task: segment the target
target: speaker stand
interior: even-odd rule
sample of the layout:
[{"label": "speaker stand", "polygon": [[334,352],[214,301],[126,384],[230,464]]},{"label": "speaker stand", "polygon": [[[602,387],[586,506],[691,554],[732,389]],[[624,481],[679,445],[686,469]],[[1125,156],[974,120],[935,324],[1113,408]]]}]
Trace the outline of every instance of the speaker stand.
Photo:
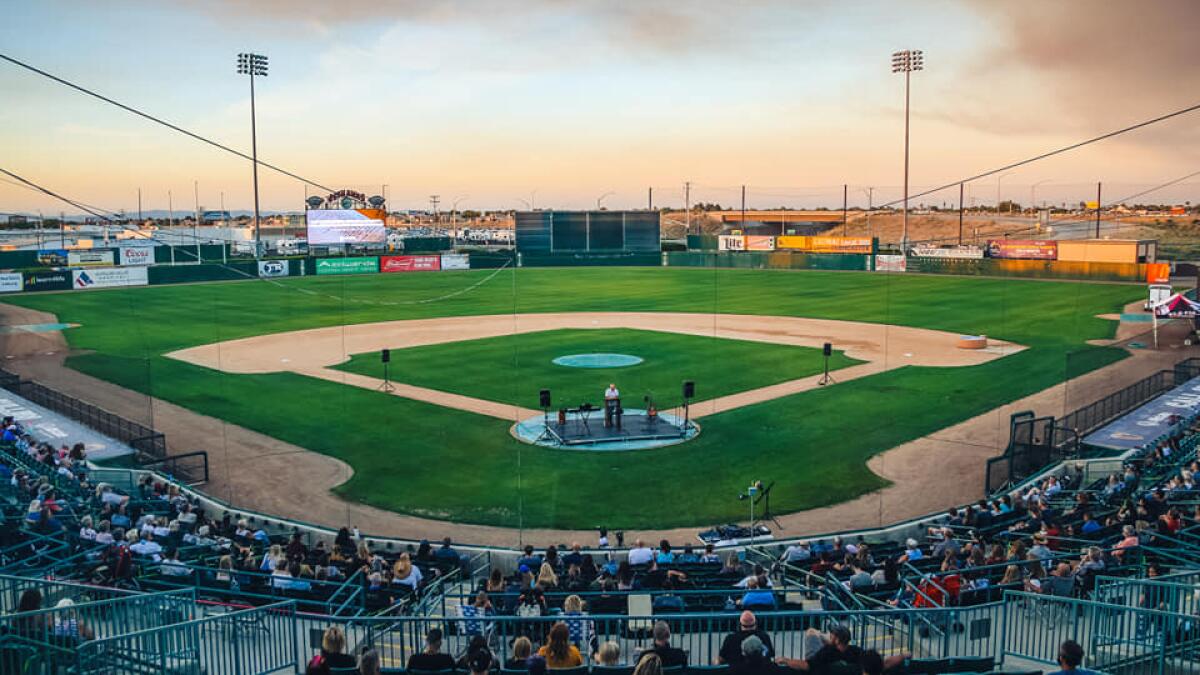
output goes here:
[{"label": "speaker stand", "polygon": [[389,375],[389,363],[384,362],[384,375],[383,382],[376,389],[380,391],[391,393],[395,391],[394,385],[390,382]]},{"label": "speaker stand", "polygon": [[818,380],[817,384],[820,386],[824,386],[829,384],[836,383],[834,379],[830,374],[829,367],[829,357],[827,354],[824,358],[824,372],[822,377]]}]

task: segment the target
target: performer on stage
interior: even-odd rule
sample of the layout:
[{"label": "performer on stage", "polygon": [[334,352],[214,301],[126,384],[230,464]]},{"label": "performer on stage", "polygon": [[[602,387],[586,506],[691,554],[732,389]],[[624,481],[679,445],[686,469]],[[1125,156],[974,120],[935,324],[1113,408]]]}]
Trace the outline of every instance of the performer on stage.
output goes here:
[{"label": "performer on stage", "polygon": [[615,384],[611,383],[604,393],[605,419],[605,427],[612,427],[615,421],[617,428],[620,429],[620,393]]}]

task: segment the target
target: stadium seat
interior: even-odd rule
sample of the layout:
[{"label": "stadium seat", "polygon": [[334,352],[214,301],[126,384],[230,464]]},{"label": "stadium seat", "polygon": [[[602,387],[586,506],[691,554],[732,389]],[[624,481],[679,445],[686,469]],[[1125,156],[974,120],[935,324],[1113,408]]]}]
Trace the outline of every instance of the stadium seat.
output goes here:
[{"label": "stadium seat", "polygon": [[593,665],[591,671],[592,675],[632,675],[634,667],[632,666],[611,666]]},{"label": "stadium seat", "polygon": [[585,666],[578,666],[580,667],[564,668],[549,668],[548,670],[553,672],[557,675],[588,675],[588,668]]},{"label": "stadium seat", "polygon": [[729,664],[723,664],[719,665],[688,665],[688,671],[690,674],[701,675],[725,675],[729,670]]},{"label": "stadium seat", "polygon": [[995,666],[994,658],[985,656],[986,657],[956,657],[949,659],[949,671],[956,673],[985,673],[991,671]]},{"label": "stadium seat", "polygon": [[950,659],[911,659],[905,665],[905,671],[911,675],[942,675],[950,672]]}]

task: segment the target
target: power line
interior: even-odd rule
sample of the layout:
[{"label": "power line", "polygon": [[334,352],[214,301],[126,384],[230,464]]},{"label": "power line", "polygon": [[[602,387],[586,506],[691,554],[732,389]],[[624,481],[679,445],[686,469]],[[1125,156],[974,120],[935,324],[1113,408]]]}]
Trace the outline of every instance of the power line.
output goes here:
[{"label": "power line", "polygon": [[[0,54],[0,58],[13,64],[105,102],[200,141],[252,162],[256,161],[253,157],[237,150],[131,106],[120,102],[16,59],[5,54]],[[334,189],[258,159],[257,164],[327,192],[333,192]]]},{"label": "power line", "polygon": [[[924,196],[956,186],[960,183],[967,183],[1060,154],[1103,140],[1110,138],[1192,112],[1200,109],[1200,104],[1196,104],[1155,118],[1147,120],[1048,152],[987,171],[968,178],[958,179],[935,188],[908,196],[909,200]],[[878,206],[884,208],[903,202],[902,198]]]}]

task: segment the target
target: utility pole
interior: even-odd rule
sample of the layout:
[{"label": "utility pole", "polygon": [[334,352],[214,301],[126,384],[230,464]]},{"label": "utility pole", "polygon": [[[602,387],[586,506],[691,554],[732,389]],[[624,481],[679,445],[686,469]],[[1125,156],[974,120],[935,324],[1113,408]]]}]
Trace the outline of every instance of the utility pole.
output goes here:
[{"label": "utility pole", "polygon": [[685,182],[685,234],[691,234],[690,225],[690,182]]},{"label": "utility pole", "polygon": [[433,221],[436,225],[438,218],[438,205],[440,201],[440,195],[431,195],[429,198],[431,204],[433,215]]},{"label": "utility pole", "polygon": [[901,247],[903,252],[907,250],[908,230],[908,201],[909,169],[909,126],[910,80],[911,72],[923,70],[923,52],[919,50],[904,50],[893,54],[892,72],[903,72],[905,76],[905,121],[904,144],[904,170],[903,223]]},{"label": "utility pole", "polygon": [[847,213],[848,205],[847,201],[848,195],[848,184],[843,184],[843,209],[842,207],[843,215],[843,236],[847,236],[847,230],[848,226],[847,221]]},{"label": "utility pole", "polygon": [[867,187],[866,191],[868,198],[868,207],[866,217],[868,236],[873,238],[873,231],[871,228],[870,219],[873,209],[873,187]]},{"label": "utility pole", "polygon": [[648,187],[648,209],[652,211],[653,209],[653,187]]},{"label": "utility pole", "polygon": [[962,247],[963,241],[963,227],[964,205],[964,183],[960,181],[959,207],[958,210],[958,245]]},{"label": "utility pole", "polygon": [[1101,201],[1102,182],[1098,182],[1097,185],[1096,210],[1095,225],[1095,235],[1096,239],[1100,239]]},{"label": "utility pole", "polygon": [[139,222],[138,224],[139,230],[142,226],[143,222],[142,205],[141,189],[139,186],[138,191],[138,216]]},{"label": "utility pole", "polygon": [[746,187],[743,183],[741,187],[741,214],[740,223],[744,234],[745,229],[746,213]]}]

